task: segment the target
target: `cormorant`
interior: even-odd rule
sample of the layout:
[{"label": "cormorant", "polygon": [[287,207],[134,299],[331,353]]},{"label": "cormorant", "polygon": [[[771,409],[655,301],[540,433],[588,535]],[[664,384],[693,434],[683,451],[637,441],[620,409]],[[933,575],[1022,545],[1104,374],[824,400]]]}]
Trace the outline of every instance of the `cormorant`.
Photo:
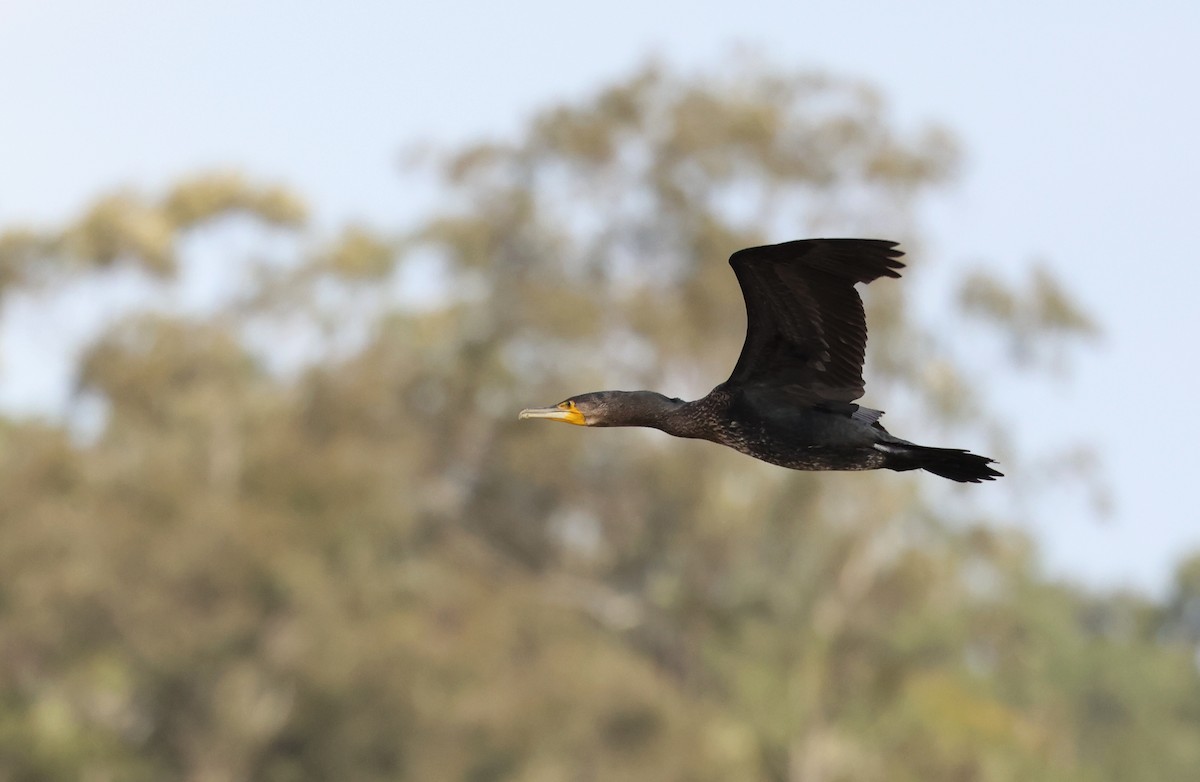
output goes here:
[{"label": "cormorant", "polygon": [[900,278],[897,242],[866,239],[807,239],[739,250],[728,259],[741,286],[747,313],[747,332],[741,354],[730,377],[701,399],[689,402],[650,391],[599,391],[572,397],[552,407],[521,410],[519,418],[543,418],[586,426],[636,426],[656,428],[674,436],[709,440],[782,467],[803,470],[921,469],[958,482],[981,482],[1003,475],[989,466],[994,460],[962,450],[922,446],[893,436],[878,422],[883,413],[854,403],[865,392],[862,372],[867,334],[863,305],[854,285],[883,277]]}]

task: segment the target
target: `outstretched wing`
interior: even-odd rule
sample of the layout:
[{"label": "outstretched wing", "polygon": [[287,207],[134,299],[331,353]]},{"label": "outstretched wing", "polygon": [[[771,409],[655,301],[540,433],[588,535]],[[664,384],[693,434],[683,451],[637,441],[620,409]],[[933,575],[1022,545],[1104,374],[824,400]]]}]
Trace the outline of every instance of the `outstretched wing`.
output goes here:
[{"label": "outstretched wing", "polygon": [[742,290],[747,312],[747,332],[744,346],[728,383],[774,387],[810,401],[823,399],[850,402],[865,393],[862,372],[867,335],[864,309],[854,285],[886,276],[896,278],[904,264],[896,259],[903,255],[892,241],[863,239],[814,239],[743,249],[729,257]]}]

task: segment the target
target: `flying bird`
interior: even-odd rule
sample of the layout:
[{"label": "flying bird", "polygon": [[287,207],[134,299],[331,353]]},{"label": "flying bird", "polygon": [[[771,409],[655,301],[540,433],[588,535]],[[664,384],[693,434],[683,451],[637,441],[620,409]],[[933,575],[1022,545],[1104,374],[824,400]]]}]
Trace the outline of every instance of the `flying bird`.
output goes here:
[{"label": "flying bird", "polygon": [[650,391],[600,391],[573,396],[552,407],[521,410],[519,419],[547,419],[585,426],[635,426],[656,428],[674,436],[712,441],[773,464],[797,470],[923,470],[959,482],[991,481],[1003,474],[989,466],[994,460],[964,450],[923,446],[891,435],[878,421],[884,413],[855,403],[864,393],[863,367],[867,334],[865,313],[855,285],[884,277],[899,278],[901,252],[896,242],[867,239],[806,239],[739,250],[729,259],[742,291],[748,318],[744,346],[730,377],[701,399],[689,402]]}]

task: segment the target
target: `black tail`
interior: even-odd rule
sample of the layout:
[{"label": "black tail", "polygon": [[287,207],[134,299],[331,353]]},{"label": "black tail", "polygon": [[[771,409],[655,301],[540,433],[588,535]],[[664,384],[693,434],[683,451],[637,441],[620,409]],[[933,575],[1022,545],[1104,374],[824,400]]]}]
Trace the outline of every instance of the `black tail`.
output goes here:
[{"label": "black tail", "polygon": [[960,449],[937,448],[908,444],[889,444],[876,446],[890,455],[885,467],[898,471],[921,469],[954,481],[975,483],[993,480],[1004,475],[989,466],[994,460]]}]

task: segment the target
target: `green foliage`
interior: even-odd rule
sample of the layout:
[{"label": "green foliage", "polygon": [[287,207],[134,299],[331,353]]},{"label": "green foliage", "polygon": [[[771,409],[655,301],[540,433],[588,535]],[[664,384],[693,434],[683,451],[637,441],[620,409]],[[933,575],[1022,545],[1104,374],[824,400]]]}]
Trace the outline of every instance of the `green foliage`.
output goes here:
[{"label": "green foliage", "polygon": [[1050,273],[1043,268],[1035,268],[1025,290],[1019,290],[982,271],[974,272],[963,281],[960,290],[960,302],[965,311],[979,318],[1003,325],[1007,330],[1012,355],[1020,362],[1028,363],[1036,357],[1038,343],[1057,345],[1047,340],[1047,336],[1068,335],[1095,337],[1100,330],[1088,315],[1080,310]]},{"label": "green foliage", "polygon": [[236,174],[209,174],[196,176],[177,183],[164,197],[151,198],[124,189],[100,198],[78,219],[61,230],[41,231],[28,228],[13,229],[0,234],[0,292],[15,282],[27,285],[61,282],[63,274],[106,269],[118,264],[128,264],[162,278],[176,273],[178,245],[188,232],[227,216],[241,214],[267,225],[295,228],[304,224],[306,211],[302,201],[282,188],[252,185]]},{"label": "green foliage", "polygon": [[[78,361],[78,398],[102,401],[104,423],[93,439],[56,424],[3,421],[0,437],[0,779],[421,780],[1102,780],[1186,778],[1200,763],[1196,562],[1181,566],[1176,592],[1162,605],[1124,595],[1096,595],[1041,579],[1029,542],[910,474],[800,474],[779,470],[705,443],[668,440],[655,433],[518,425],[515,411],[596,387],[651,387],[673,394],[702,393],[725,377],[741,345],[742,302],[723,256],[760,238],[803,235],[831,223],[908,239],[918,198],[952,172],[957,154],[944,131],[897,132],[871,89],[833,79],[738,66],[725,76],[684,78],[653,66],[583,102],[548,108],[515,144],[485,143],[447,154],[440,165],[446,208],[403,237],[352,226],[334,240],[308,245],[299,198],[228,175],[195,177],[157,198],[116,192],[61,229],[0,234],[0,284],[45,289],[127,264],[161,279],[189,262],[187,233],[230,213],[294,238],[299,249],[288,264],[233,258],[256,269],[251,289],[207,315],[133,313],[96,337]],[[916,400],[934,423],[957,421],[971,386],[924,351],[932,340],[905,304],[905,285],[871,289],[873,392]],[[966,283],[966,302],[1007,336],[1065,341],[1091,325],[1051,279],[1038,273],[1032,300],[979,276]],[[386,295],[422,274],[429,278],[422,306],[399,305]],[[303,367],[279,367],[279,352],[304,355]]]}]

